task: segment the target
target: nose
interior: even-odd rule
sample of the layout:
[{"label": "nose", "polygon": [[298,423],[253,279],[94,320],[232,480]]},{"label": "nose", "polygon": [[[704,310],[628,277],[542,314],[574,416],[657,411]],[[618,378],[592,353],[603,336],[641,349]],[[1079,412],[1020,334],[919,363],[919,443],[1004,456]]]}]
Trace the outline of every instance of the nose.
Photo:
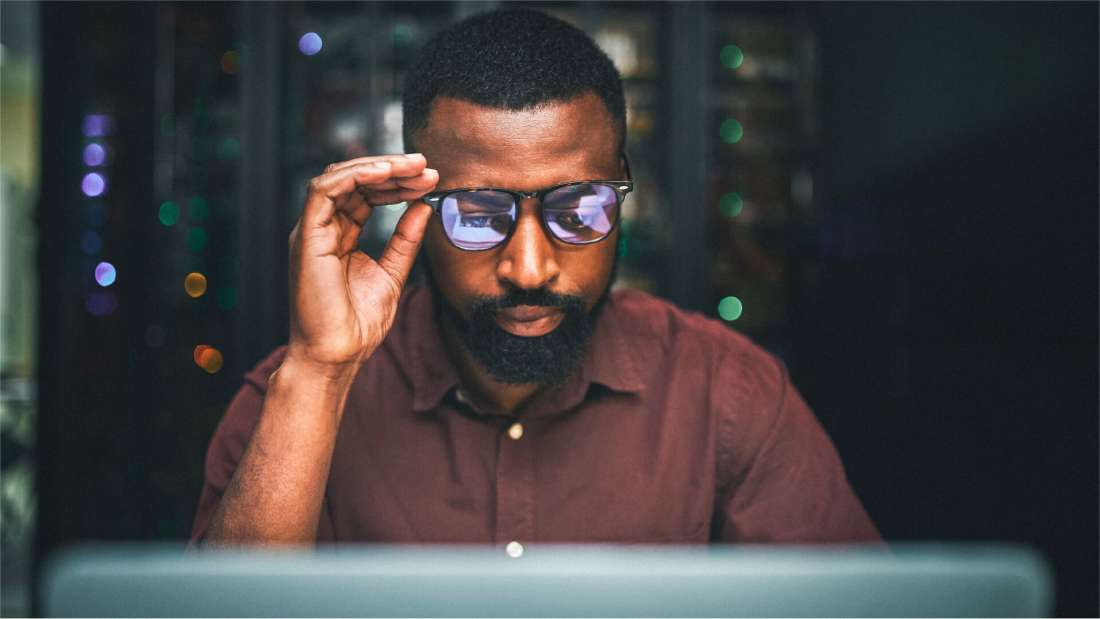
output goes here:
[{"label": "nose", "polygon": [[497,275],[500,280],[517,288],[526,290],[542,288],[554,283],[560,273],[560,267],[556,259],[556,253],[553,240],[549,238],[539,220],[537,199],[526,199],[519,206],[516,227],[511,237],[501,251],[497,267]]}]

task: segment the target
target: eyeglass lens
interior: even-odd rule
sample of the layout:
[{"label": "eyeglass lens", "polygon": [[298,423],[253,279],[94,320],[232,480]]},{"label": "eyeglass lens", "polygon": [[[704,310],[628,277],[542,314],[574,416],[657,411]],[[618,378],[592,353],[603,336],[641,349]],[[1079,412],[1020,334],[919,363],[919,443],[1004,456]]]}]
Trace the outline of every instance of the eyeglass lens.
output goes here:
[{"label": "eyeglass lens", "polygon": [[[572,244],[583,244],[600,240],[609,234],[618,215],[618,196],[612,187],[603,184],[586,183],[561,187],[547,194],[542,201],[542,213],[547,228],[561,241]],[[494,190],[478,190],[453,193],[445,197],[440,208],[445,233],[457,247],[469,250],[489,249],[503,242],[508,235],[517,216],[517,207],[514,197],[506,192]]]}]

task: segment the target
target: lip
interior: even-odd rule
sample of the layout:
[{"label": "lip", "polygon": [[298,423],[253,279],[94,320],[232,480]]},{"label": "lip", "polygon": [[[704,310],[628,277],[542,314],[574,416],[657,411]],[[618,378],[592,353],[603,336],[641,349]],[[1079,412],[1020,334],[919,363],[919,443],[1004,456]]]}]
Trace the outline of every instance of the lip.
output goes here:
[{"label": "lip", "polygon": [[496,322],[504,330],[514,335],[522,337],[537,337],[549,333],[561,323],[564,317],[564,311],[559,308],[540,306],[521,305],[500,310],[496,313]]}]

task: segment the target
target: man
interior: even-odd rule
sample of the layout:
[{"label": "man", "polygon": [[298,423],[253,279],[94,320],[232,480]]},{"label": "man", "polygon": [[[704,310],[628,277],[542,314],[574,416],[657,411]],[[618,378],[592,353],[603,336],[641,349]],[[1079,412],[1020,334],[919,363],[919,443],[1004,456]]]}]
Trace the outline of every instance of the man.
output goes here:
[{"label": "man", "polygon": [[[311,182],[303,213],[290,238],[290,341],[251,372],[212,439],[193,539],[234,543],[306,543],[334,541],[496,543],[517,554],[527,542],[601,542],[650,543],[879,541],[879,534],[854,496],[831,443],[777,360],[723,325],[638,292],[608,292],[613,277],[621,202],[633,187],[625,154],[625,110],[620,77],[609,60],[582,31],[532,10],[482,14],[454,26],[430,41],[407,77],[404,116],[407,155],[365,157],[331,165]],[[375,206],[410,202],[378,262],[356,250],[361,228]],[[423,242],[429,286],[404,286]]]}]

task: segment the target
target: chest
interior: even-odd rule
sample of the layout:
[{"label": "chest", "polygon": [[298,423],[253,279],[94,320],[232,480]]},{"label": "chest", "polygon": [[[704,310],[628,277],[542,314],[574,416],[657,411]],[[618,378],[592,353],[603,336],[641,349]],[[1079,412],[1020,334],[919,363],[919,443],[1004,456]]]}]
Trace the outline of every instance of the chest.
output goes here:
[{"label": "chest", "polygon": [[649,543],[707,541],[714,500],[715,437],[713,420],[703,406],[651,404],[632,394],[613,394],[587,400],[571,411],[530,420],[479,415],[454,402],[445,402],[432,411],[371,414],[351,400],[337,442],[327,490],[328,507],[335,537],[342,541],[445,543],[576,542]]}]

